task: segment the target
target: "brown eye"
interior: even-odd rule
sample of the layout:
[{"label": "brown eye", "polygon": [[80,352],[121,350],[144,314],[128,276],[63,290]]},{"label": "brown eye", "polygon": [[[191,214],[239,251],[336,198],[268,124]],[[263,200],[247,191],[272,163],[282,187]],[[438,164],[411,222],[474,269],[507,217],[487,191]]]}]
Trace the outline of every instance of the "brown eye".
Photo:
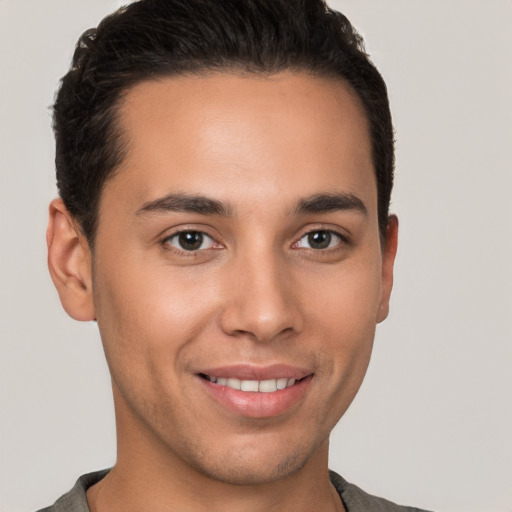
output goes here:
[{"label": "brown eye", "polygon": [[195,251],[207,249],[213,247],[215,242],[207,234],[197,231],[183,231],[173,235],[167,239],[167,243],[176,248],[183,251]]},{"label": "brown eye", "polygon": [[315,249],[323,249],[328,248],[331,242],[332,236],[330,232],[326,231],[319,231],[308,234],[308,240],[309,246]]},{"label": "brown eye", "polygon": [[303,236],[297,243],[297,247],[318,250],[322,250],[334,247],[340,244],[343,239],[339,234],[333,231],[325,230],[318,230],[316,231],[312,231]]}]

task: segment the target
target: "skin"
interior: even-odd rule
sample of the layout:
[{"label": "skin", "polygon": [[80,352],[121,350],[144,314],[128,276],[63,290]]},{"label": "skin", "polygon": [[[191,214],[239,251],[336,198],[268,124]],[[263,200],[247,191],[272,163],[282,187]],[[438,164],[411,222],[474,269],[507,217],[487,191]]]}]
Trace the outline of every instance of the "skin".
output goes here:
[{"label": "skin", "polygon": [[[285,71],[267,78],[235,74],[213,74],[146,81],[129,90],[120,109],[120,123],[128,148],[127,156],[102,192],[94,253],[59,199],[51,204],[48,237],[50,270],[66,311],[77,320],[97,320],[112,378],[118,437],[118,461],[108,476],[87,492],[91,510],[224,510],[343,510],[343,505],[327,480],[328,436],[358,391],[369,362],[376,325],[387,316],[397,238],[397,220],[391,216],[385,243],[380,241],[377,214],[377,192],[367,123],[359,100],[343,82]],[[285,412],[269,417],[248,417],[229,410],[207,394],[198,370],[242,363],[263,367],[278,363],[306,369],[311,376],[305,392]],[[146,206],[170,194],[205,196],[221,203],[227,216]],[[347,207],[323,211],[298,211],[297,205],[306,198],[328,193],[357,198],[365,208]],[[201,250],[185,251],[175,233],[184,230],[206,233]],[[331,246],[324,249],[310,243],[310,233],[331,232]]]}]

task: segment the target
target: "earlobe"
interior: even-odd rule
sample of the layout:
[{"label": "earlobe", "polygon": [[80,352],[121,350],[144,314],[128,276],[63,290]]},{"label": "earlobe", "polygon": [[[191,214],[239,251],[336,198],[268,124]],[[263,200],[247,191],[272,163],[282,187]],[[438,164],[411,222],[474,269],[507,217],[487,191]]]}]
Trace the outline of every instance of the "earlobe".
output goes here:
[{"label": "earlobe", "polygon": [[397,250],[398,236],[398,219],[395,215],[391,215],[388,220],[388,224],[386,234],[386,239],[383,243],[382,252],[382,274],[381,278],[382,282],[381,299],[379,309],[377,315],[377,322],[379,323],[387,318],[389,311],[389,304],[391,292],[393,284],[393,276],[394,264]]},{"label": "earlobe", "polygon": [[56,199],[50,203],[49,212],[49,219],[46,237],[48,249],[48,264],[51,277],[59,295],[62,305],[67,313],[74,319],[82,321],[94,320],[95,316],[93,300],[92,287],[91,255],[89,246],[76,222],[70,215],[61,199]]}]

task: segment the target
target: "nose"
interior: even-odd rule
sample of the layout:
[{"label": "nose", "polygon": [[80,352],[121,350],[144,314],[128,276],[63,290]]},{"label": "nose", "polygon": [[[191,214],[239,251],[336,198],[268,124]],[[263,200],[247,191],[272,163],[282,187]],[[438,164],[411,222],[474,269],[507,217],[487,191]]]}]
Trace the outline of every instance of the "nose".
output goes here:
[{"label": "nose", "polygon": [[255,341],[262,342],[269,342],[278,338],[300,332],[303,326],[303,317],[292,277],[284,261],[280,264],[271,257],[249,259],[242,259],[230,269],[229,274],[227,296],[220,318],[222,330],[230,336],[251,338]]}]

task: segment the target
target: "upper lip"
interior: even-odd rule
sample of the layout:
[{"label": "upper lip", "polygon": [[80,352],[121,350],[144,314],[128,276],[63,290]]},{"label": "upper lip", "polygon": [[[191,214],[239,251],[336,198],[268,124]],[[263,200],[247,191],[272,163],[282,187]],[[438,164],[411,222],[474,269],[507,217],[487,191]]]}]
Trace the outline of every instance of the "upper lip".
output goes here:
[{"label": "upper lip", "polygon": [[260,366],[245,364],[233,365],[203,369],[196,373],[207,375],[211,377],[232,378],[236,378],[242,380],[266,380],[282,378],[292,378],[298,380],[303,378],[313,373],[312,371],[299,367],[283,364],[274,364],[266,366]]}]

